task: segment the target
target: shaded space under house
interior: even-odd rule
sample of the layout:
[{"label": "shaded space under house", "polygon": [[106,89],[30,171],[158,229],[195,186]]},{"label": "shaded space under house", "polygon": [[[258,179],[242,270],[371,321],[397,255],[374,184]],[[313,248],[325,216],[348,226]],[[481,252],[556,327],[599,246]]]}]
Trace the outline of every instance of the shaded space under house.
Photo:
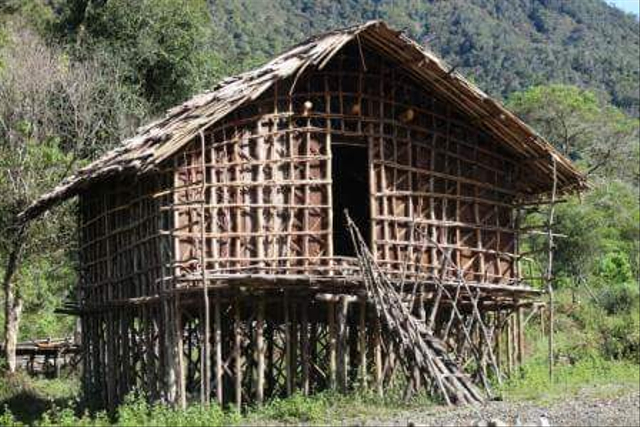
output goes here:
[{"label": "shaded space under house", "polygon": [[[365,24],[322,34],[297,45],[260,68],[222,81],[217,87],[176,107],[119,147],[67,179],[20,214],[24,223],[34,219],[61,201],[78,196],[80,267],[76,299],[64,308],[82,319],[83,390],[111,409],[134,387],[150,397],[182,405],[195,401],[242,405],[297,392],[307,394],[333,387],[344,390],[360,385],[384,392],[407,365],[366,288],[380,278],[412,317],[457,367],[480,385],[490,365],[508,374],[523,357],[522,312],[536,307],[542,293],[522,271],[526,257],[520,247],[526,230],[520,222],[525,209],[586,187],[585,178],[541,136],[421,46],[377,20]],[[345,209],[362,235],[361,248],[355,246],[345,217]],[[365,283],[363,264],[374,262],[375,280]],[[413,390],[431,386],[416,376]]]}]

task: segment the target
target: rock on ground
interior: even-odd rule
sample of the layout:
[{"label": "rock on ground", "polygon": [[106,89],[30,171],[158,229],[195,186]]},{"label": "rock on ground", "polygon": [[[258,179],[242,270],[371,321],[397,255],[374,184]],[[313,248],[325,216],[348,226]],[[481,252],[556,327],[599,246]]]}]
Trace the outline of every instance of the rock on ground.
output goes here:
[{"label": "rock on ground", "polygon": [[583,390],[574,396],[564,397],[548,404],[521,401],[513,402],[489,402],[483,406],[471,408],[430,408],[422,412],[414,410],[396,415],[389,419],[373,419],[364,421],[364,425],[408,426],[412,424],[416,426],[426,425],[431,426],[469,426],[478,420],[499,419],[511,426],[518,416],[523,425],[539,425],[541,416],[545,415],[549,420],[551,426],[640,426],[640,393],[636,390],[604,390],[597,388]]}]

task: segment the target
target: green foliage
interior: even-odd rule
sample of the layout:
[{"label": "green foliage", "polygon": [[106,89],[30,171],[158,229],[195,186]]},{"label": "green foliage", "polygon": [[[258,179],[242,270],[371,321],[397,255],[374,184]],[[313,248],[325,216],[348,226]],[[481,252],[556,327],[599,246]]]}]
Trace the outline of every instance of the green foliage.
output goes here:
[{"label": "green foliage", "polygon": [[566,236],[557,240],[555,256],[557,276],[589,283],[592,286],[601,287],[622,282],[634,282],[638,274],[640,243],[637,238],[640,233],[640,208],[638,200],[638,189],[630,184],[617,181],[603,181],[594,183],[595,188],[582,198],[574,197],[558,207],[554,230]]},{"label": "green foliage", "polygon": [[[140,425],[153,426],[204,426],[295,423],[326,424],[334,424],[339,421],[369,417],[380,417],[408,409],[424,408],[433,404],[425,395],[418,396],[409,401],[403,400],[401,391],[382,398],[378,397],[374,392],[361,390],[345,395],[334,392],[323,392],[310,397],[305,397],[298,393],[284,399],[275,399],[260,406],[249,408],[242,414],[232,408],[224,410],[214,404],[207,407],[192,402],[185,410],[175,409],[162,403],[150,404],[140,396],[130,394],[111,419],[103,412],[92,413],[83,410],[79,402],[70,399],[66,401],[60,400],[57,390],[48,385],[51,390],[51,397],[56,400],[43,406],[39,398],[44,396],[37,391],[24,395],[13,387],[13,390],[24,405],[31,401],[36,403],[31,412],[27,412],[13,399],[4,399],[8,404],[0,413],[0,419],[10,425],[22,425],[21,423],[40,426],[136,426]],[[25,378],[25,387],[32,389],[41,381]],[[72,391],[76,386],[66,388]],[[0,379],[0,391],[3,384]]]},{"label": "green foliage", "polygon": [[551,401],[556,397],[572,395],[589,386],[598,385],[637,386],[640,377],[637,365],[629,362],[613,362],[598,358],[583,359],[576,363],[557,366],[554,373],[555,381],[549,381],[548,366],[545,357],[540,357],[529,360],[523,367],[519,375],[513,376],[499,390],[505,400],[534,400]]},{"label": "green foliage", "polygon": [[598,300],[605,311],[610,315],[618,313],[626,313],[631,312],[633,308],[637,305],[637,301],[640,294],[637,284],[629,281],[625,281],[612,286],[606,287],[602,290]]},{"label": "green foliage", "polygon": [[[4,273],[7,256],[12,247],[15,230],[15,215],[43,193],[53,188],[64,177],[117,143],[137,124],[143,102],[130,91],[117,83],[118,68],[112,63],[106,64],[97,59],[76,61],[54,46],[48,46],[40,36],[13,21],[7,28],[7,43],[0,48],[0,61],[6,66],[0,70],[0,182],[0,191],[3,195],[0,205],[0,273]],[[23,238],[23,259],[14,277],[17,298],[24,302],[25,326],[21,331],[22,338],[34,338],[69,334],[73,320],[53,314],[54,310],[69,293],[76,278],[69,251],[73,248],[76,235],[73,205],[66,205],[48,213],[46,221],[35,221]]]},{"label": "green foliage", "polygon": [[12,425],[11,420],[15,421],[14,425],[32,425],[47,412],[54,408],[68,407],[74,396],[79,384],[75,379],[45,379],[35,380],[23,373],[17,373],[12,375],[6,375],[0,378],[0,420],[0,425]]},{"label": "green foliage", "polygon": [[577,163],[592,177],[616,178],[637,185],[640,163],[639,121],[599,97],[594,92],[573,86],[559,85],[536,86],[521,92],[514,93],[509,97],[507,106],[548,139],[564,154]]},{"label": "green foliage", "polygon": [[554,357],[555,362],[554,381],[550,381],[548,370],[548,342],[546,336],[541,336],[537,322],[530,322],[527,329],[528,355],[520,373],[510,378],[499,391],[509,400],[528,399],[551,400],[555,397],[566,396],[592,385],[606,385],[620,387],[637,387],[640,380],[640,357],[640,298],[637,285],[623,284],[616,285],[618,292],[627,296],[629,302],[622,304],[616,299],[612,311],[604,307],[602,294],[596,295],[597,299],[592,297],[584,290],[579,291],[567,289],[562,289],[556,293],[556,319]]},{"label": "green foliage", "polygon": [[[49,3],[42,0],[9,0],[0,15],[21,13],[33,26],[54,31],[73,46],[97,43],[111,54],[125,53],[125,59],[132,67],[130,77],[160,106],[174,102],[190,90],[182,82],[204,84],[204,80],[245,70],[271,57],[291,44],[315,33],[372,19],[383,19],[422,42],[427,42],[431,48],[493,95],[504,97],[537,84],[560,83],[592,88],[607,94],[616,106],[637,116],[639,103],[638,86],[640,75],[637,21],[601,0],[587,0],[564,2],[537,0],[525,3],[506,0],[435,1],[401,0],[275,0],[271,1],[237,0],[216,1],[205,4],[204,0],[146,0],[134,2],[119,0],[100,1],[80,0],[60,0]],[[167,100],[159,99],[158,89],[171,92]],[[159,77],[167,77],[166,83],[160,82]],[[174,90],[169,82],[179,85]]]},{"label": "green foliage", "polygon": [[[39,34],[44,35],[48,32],[55,19],[55,14],[53,8],[44,0],[3,0],[0,4],[0,23],[14,16],[20,16],[21,19],[32,28],[36,30]],[[3,31],[0,28],[0,33]]]},{"label": "green foliage", "polygon": [[154,107],[155,111],[161,111],[182,101],[195,92],[209,86],[219,76],[216,70],[220,62],[211,48],[211,31],[209,15],[205,0],[145,0],[133,2],[126,0],[112,0],[105,2],[94,2],[86,0],[70,0],[65,3],[59,25],[63,38],[73,40],[79,47],[75,52],[80,55],[97,54],[118,58],[127,66],[124,78],[128,85],[140,88],[141,93]]},{"label": "green foliage", "polygon": [[285,399],[275,399],[269,402],[264,406],[257,409],[253,416],[259,418],[277,421],[283,423],[318,423],[325,419],[330,405],[330,400],[327,393],[311,397],[307,397],[297,393],[290,397]]},{"label": "green foliage", "polygon": [[559,356],[571,361],[576,361],[591,357],[602,358],[609,361],[616,360],[626,360],[640,364],[639,352],[640,348],[640,295],[637,284],[627,283],[621,283],[604,288],[595,298],[587,297],[583,300],[575,302],[566,295],[559,305],[560,316],[558,322],[559,335],[557,352]]},{"label": "green foliage", "polygon": [[[574,160],[580,168],[588,174],[593,189],[580,197],[568,197],[567,202],[557,206],[554,231],[562,235],[555,243],[554,268],[557,287],[585,287],[595,299],[598,293],[605,292],[601,299],[615,305],[621,303],[620,289],[632,288],[640,274],[640,208],[638,184],[640,161],[639,121],[599,98],[595,93],[574,86],[553,85],[533,87],[510,96],[508,106],[555,144],[560,151]],[[544,222],[546,214],[530,216],[527,221],[532,224]],[[542,239],[533,239],[530,245],[537,247],[546,244]],[[545,265],[545,260],[538,259],[538,265]],[[609,315],[618,309],[611,307]]]}]

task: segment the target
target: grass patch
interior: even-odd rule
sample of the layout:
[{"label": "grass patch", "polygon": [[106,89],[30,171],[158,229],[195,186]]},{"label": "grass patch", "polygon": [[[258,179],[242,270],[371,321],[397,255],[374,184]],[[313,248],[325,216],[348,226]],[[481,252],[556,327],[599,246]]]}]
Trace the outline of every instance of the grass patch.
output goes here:
[{"label": "grass patch", "polygon": [[60,406],[65,406],[77,396],[78,384],[77,380],[72,378],[66,379],[34,379],[23,373],[19,372],[14,374],[6,374],[0,381],[0,414],[3,418],[7,413],[8,419],[0,418],[0,425],[10,425],[9,420],[14,419],[31,426],[47,412]]},{"label": "grass patch", "polygon": [[[574,396],[580,391],[588,387],[597,386],[601,393],[608,389],[612,392],[623,390],[635,390],[639,388],[640,378],[640,367],[635,361],[627,360],[614,360],[608,359],[595,352],[590,352],[577,357],[567,357],[568,349],[567,343],[575,344],[576,338],[571,336],[571,331],[557,333],[556,352],[556,363],[554,369],[554,381],[549,379],[547,338],[529,339],[533,347],[529,357],[518,373],[504,383],[498,390],[503,400],[525,400],[549,403],[559,397]],[[532,335],[540,336],[538,331],[532,331]]]},{"label": "grass patch", "polygon": [[553,382],[549,379],[547,361],[533,361],[524,365],[520,374],[507,381],[499,390],[504,400],[529,400],[543,402],[549,402],[560,396],[565,397],[577,394],[582,389],[589,386],[614,385],[637,389],[640,378],[640,371],[639,366],[630,362],[618,361],[608,361],[600,359],[583,360],[571,365],[560,365],[555,367]]},{"label": "grass patch", "polygon": [[274,399],[261,406],[251,407],[241,414],[234,409],[222,409],[216,405],[205,407],[198,404],[191,405],[185,410],[176,410],[162,404],[149,404],[143,399],[130,395],[111,420],[104,412],[91,414],[83,410],[80,402],[77,398],[77,383],[73,381],[33,379],[25,376],[17,376],[13,381],[0,381],[0,396],[4,397],[0,412],[0,425],[5,426],[35,425],[40,426],[134,426],[138,425],[157,426],[211,426],[259,424],[331,424],[385,418],[406,410],[419,409],[423,410],[436,404],[425,394],[421,394],[408,401],[403,401],[400,383],[383,398],[371,391],[360,390],[345,395],[328,391],[316,394],[310,397],[297,393],[290,397],[282,399]]},{"label": "grass patch", "polygon": [[372,391],[362,390],[345,395],[328,391],[317,394],[311,397],[307,397],[297,394],[285,399],[275,399],[260,407],[253,408],[245,415],[243,422],[251,424],[294,424],[298,423],[313,424],[334,424],[350,421],[388,417],[406,410],[417,409],[424,409],[435,405],[434,401],[425,394],[420,394],[407,401],[402,400],[400,391],[392,390],[383,399]]}]

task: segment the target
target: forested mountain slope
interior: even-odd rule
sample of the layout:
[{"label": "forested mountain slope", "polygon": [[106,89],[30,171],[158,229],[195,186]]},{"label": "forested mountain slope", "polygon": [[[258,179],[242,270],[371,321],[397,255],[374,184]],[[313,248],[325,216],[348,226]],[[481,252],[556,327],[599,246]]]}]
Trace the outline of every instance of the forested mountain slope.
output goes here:
[{"label": "forested mountain slope", "polygon": [[247,68],[272,56],[291,44],[320,31],[378,18],[383,19],[427,45],[492,95],[502,96],[537,84],[560,83],[577,85],[607,92],[613,103],[636,115],[639,103],[639,25],[637,19],[618,10],[600,0],[396,0],[392,1],[370,0],[210,0],[209,4],[213,17],[216,49],[234,71]]}]

